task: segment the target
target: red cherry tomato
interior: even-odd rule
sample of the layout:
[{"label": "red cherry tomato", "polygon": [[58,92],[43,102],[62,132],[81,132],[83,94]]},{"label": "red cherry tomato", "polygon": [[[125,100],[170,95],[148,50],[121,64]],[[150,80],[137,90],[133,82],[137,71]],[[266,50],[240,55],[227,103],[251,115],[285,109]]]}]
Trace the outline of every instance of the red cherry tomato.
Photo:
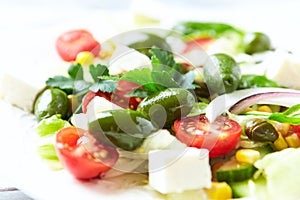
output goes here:
[{"label": "red cherry tomato", "polygon": [[122,80],[118,81],[118,85],[117,90],[113,93],[105,93],[100,91],[96,92],[97,93],[91,91],[86,94],[83,98],[82,102],[82,109],[83,113],[87,113],[87,107],[88,105],[94,97],[98,96],[102,97],[123,108],[126,109],[128,108],[132,110],[136,110],[137,107],[141,100],[140,98],[133,97],[129,97],[125,96],[130,92],[133,92],[135,88],[139,87],[140,86],[134,83]]},{"label": "red cherry tomato", "polygon": [[291,125],[292,128],[295,133],[297,134],[298,138],[300,138],[300,125]]},{"label": "red cherry tomato", "polygon": [[209,150],[209,154],[210,158],[218,157],[225,155],[229,153],[236,147],[241,134],[242,130],[241,126],[236,122],[226,117],[219,116],[213,123],[209,122],[205,115],[189,117],[182,119],[174,121],[174,128],[176,136],[179,140],[191,147],[204,148]]},{"label": "red cherry tomato", "polygon": [[103,97],[108,100],[111,101],[111,93],[107,93],[99,91],[95,93],[95,92],[90,91],[83,97],[82,102],[82,112],[85,113],[87,112],[87,108],[88,104],[92,101],[93,98],[97,96],[102,97]]},{"label": "red cherry tomato", "polygon": [[204,49],[207,49],[210,43],[211,44],[214,40],[215,39],[208,37],[204,37],[206,38],[196,38],[192,40],[190,40],[186,42],[186,46],[183,52],[184,53],[186,53],[196,48],[200,48],[200,47]]},{"label": "red cherry tomato", "polygon": [[128,108],[132,110],[136,110],[137,108],[137,107],[141,101],[141,99],[140,98],[132,97],[127,97],[126,95],[129,93],[134,91],[134,89],[139,87],[139,85],[138,84],[123,80],[119,80],[121,81],[118,81],[118,86],[116,92],[112,94],[112,98],[111,101],[119,106],[127,109]]},{"label": "red cherry tomato", "polygon": [[84,51],[88,51],[94,54],[96,58],[99,54],[101,47],[99,42],[95,40],[91,33],[85,30],[73,30],[68,32],[67,32],[58,37],[57,41],[56,42],[56,48],[58,52],[62,59],[69,62],[75,60],[78,53]]},{"label": "red cherry tomato", "polygon": [[113,147],[105,146],[96,141],[87,131],[74,127],[67,127],[62,129],[57,133],[56,138],[56,148],[59,158],[63,165],[75,178],[82,179],[88,179],[98,177],[102,173],[107,171],[115,164],[118,159],[118,153]]}]

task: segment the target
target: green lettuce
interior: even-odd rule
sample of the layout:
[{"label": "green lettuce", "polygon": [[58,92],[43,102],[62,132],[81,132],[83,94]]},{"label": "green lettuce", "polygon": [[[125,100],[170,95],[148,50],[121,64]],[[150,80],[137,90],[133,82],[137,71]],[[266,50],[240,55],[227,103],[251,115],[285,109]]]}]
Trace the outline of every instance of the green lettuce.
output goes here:
[{"label": "green lettuce", "polygon": [[71,126],[69,122],[62,119],[60,115],[53,115],[52,117],[48,118],[45,119],[39,122],[35,129],[37,133],[40,137],[40,144],[37,148],[37,152],[41,158],[42,159],[48,164],[49,168],[53,169],[54,170],[62,169],[62,166],[56,153],[54,142],[55,142],[55,136],[56,132],[65,127]]},{"label": "green lettuce", "polygon": [[299,188],[300,182],[300,172],[299,168],[300,164],[300,149],[289,148],[278,152],[266,155],[263,159],[260,160],[255,163],[255,167],[257,167],[262,176],[266,178],[266,192],[268,195],[268,199],[279,200],[283,199],[288,200],[300,199],[300,192]]}]

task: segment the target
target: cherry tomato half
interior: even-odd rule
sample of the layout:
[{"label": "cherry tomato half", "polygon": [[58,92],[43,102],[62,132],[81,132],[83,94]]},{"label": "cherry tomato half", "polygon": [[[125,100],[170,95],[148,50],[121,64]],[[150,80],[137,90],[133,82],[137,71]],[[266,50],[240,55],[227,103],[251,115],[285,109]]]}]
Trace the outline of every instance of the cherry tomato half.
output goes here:
[{"label": "cherry tomato half", "polygon": [[97,96],[102,97],[103,97],[108,100],[111,101],[111,93],[105,93],[100,91],[96,92],[89,91],[83,98],[82,101],[82,112],[85,113],[87,112],[87,108],[88,104],[92,101],[93,98]]},{"label": "cherry tomato half", "polygon": [[69,61],[73,61],[77,58],[76,57],[79,52],[88,51],[94,54],[96,58],[99,54],[101,47],[100,43],[99,42],[95,40],[91,33],[85,30],[79,30],[73,30],[65,33],[58,37],[57,41],[56,42],[56,48],[58,52],[62,59],[69,62]]},{"label": "cherry tomato half", "polygon": [[140,98],[132,97],[127,97],[126,94],[130,93],[128,92],[133,92],[135,88],[139,87],[140,86],[134,83],[122,80],[118,82],[118,86],[116,92],[112,93],[107,93],[99,91],[95,93],[95,92],[90,91],[83,97],[82,104],[82,109],[83,113],[87,113],[87,107],[94,97],[98,96],[102,97],[123,108],[126,109],[128,108],[132,110],[136,110],[137,107],[141,101],[141,99]]},{"label": "cherry tomato half", "polygon": [[116,162],[118,159],[118,153],[113,147],[105,146],[96,141],[88,131],[74,127],[67,127],[62,129],[57,133],[56,138],[56,148],[59,158],[63,165],[75,178],[82,179],[88,179],[98,177],[102,173],[109,170]]},{"label": "cherry tomato half", "polygon": [[220,116],[212,123],[209,122],[205,115],[201,115],[197,116],[189,117],[182,119],[174,121],[174,128],[177,138],[188,146],[208,149],[210,158],[218,157],[225,155],[229,153],[236,147],[241,134],[242,130],[241,126],[236,122],[226,117]]},{"label": "cherry tomato half", "polygon": [[200,47],[204,49],[207,49],[210,44],[215,40],[214,38],[206,37],[202,38],[196,38],[192,40],[190,40],[186,42],[186,46],[184,50],[183,49],[183,53],[185,53],[189,52],[194,49],[196,48],[200,48]]},{"label": "cherry tomato half", "polygon": [[297,134],[298,138],[300,138],[300,125],[291,125],[293,131]]}]

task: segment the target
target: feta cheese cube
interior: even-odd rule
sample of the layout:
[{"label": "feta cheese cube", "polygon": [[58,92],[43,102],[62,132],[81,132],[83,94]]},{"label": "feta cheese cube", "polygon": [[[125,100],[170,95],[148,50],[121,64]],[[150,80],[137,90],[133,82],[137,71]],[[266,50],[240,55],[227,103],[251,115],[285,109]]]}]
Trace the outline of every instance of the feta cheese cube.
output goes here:
[{"label": "feta cheese cube", "polygon": [[150,186],[161,193],[165,194],[173,192],[181,192],[186,190],[190,190],[204,188],[211,188],[211,171],[209,163],[208,150],[204,149],[200,149],[188,147],[184,149],[168,150],[163,150],[151,151],[149,154],[149,182]]},{"label": "feta cheese cube", "polygon": [[10,75],[6,74],[1,78],[0,76],[0,99],[2,99],[8,102],[13,105],[18,107],[24,110],[29,112],[33,111],[33,107],[34,101],[37,95],[40,91],[41,90],[29,84]]}]

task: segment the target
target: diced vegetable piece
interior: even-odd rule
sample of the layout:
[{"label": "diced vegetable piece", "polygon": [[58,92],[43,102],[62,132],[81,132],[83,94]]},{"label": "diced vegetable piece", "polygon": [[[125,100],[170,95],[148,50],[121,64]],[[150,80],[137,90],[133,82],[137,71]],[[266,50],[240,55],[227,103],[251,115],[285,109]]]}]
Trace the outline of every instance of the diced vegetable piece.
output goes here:
[{"label": "diced vegetable piece", "polygon": [[87,51],[82,51],[84,52],[80,52],[77,54],[75,62],[78,63],[82,65],[89,66],[91,63],[92,65],[94,60],[94,56],[91,52]]},{"label": "diced vegetable piece", "polygon": [[300,140],[296,133],[294,133],[290,135],[286,137],[285,136],[285,140],[289,147],[296,148],[300,147]]},{"label": "diced vegetable piece", "polygon": [[265,105],[261,105],[263,106],[259,106],[257,110],[261,112],[265,112],[272,113],[272,110],[269,106]]},{"label": "diced vegetable piece", "polygon": [[259,151],[260,155],[260,158],[262,158],[266,155],[274,152],[274,151],[273,147],[269,144],[264,144],[266,145],[260,146],[253,148],[254,149],[258,151]]},{"label": "diced vegetable piece", "polygon": [[208,150],[204,149],[200,149],[189,147],[185,149],[165,150],[150,151],[149,156],[149,183],[151,187],[163,194],[175,192],[182,192],[186,190],[192,190],[211,187],[211,172],[209,162],[208,154]]},{"label": "diced vegetable piece", "polygon": [[244,180],[246,181],[234,182],[230,183],[231,188],[232,190],[232,194],[233,198],[237,198],[246,197],[250,195],[248,180]]},{"label": "diced vegetable piece", "polygon": [[205,190],[208,195],[210,199],[224,200],[231,199],[232,197],[232,190],[230,186],[225,182],[212,182],[212,187],[208,189],[205,189]]},{"label": "diced vegetable piece", "polygon": [[266,181],[265,179],[261,177],[261,178],[255,180],[251,179],[243,181],[237,182],[232,182],[231,181],[230,186],[232,190],[232,194],[233,198],[236,198],[247,197],[255,195],[255,199],[267,199],[268,194],[266,194]]},{"label": "diced vegetable piece", "polygon": [[279,136],[277,140],[275,141],[274,142],[274,146],[277,151],[278,151],[288,148],[288,145],[285,140],[280,133]]},{"label": "diced vegetable piece", "polygon": [[255,171],[255,167],[253,165],[242,163],[244,164],[239,163],[234,159],[230,159],[232,160],[228,161],[225,163],[216,171],[216,175],[217,181],[224,181],[228,182],[241,181],[246,180],[252,177]]},{"label": "diced vegetable piece", "polygon": [[254,164],[256,160],[257,161],[260,157],[260,152],[252,149],[241,149],[237,151],[235,155],[236,160],[240,163]]}]

